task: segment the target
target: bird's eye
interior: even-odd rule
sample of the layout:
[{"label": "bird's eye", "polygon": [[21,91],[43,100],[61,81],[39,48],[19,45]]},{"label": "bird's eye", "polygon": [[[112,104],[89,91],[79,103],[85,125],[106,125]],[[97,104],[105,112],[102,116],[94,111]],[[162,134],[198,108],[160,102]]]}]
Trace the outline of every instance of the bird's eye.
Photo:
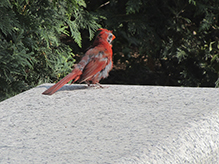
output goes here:
[{"label": "bird's eye", "polygon": [[112,35],[109,35],[109,39],[111,40],[112,39]]},{"label": "bird's eye", "polygon": [[107,42],[111,44],[113,35],[111,33],[108,37],[107,41],[109,41]]}]

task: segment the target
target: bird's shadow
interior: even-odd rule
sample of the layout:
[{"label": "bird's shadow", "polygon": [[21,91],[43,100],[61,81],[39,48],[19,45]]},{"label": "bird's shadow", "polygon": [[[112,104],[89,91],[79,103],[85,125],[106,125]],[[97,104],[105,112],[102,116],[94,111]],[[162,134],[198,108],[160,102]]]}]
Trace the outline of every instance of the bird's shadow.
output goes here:
[{"label": "bird's shadow", "polygon": [[[71,85],[67,84],[65,85],[56,92],[65,91],[71,91],[75,90],[88,89],[88,86],[81,84],[75,84]],[[50,85],[44,84],[46,85],[37,86],[40,88],[44,88],[48,89],[54,85]]]}]

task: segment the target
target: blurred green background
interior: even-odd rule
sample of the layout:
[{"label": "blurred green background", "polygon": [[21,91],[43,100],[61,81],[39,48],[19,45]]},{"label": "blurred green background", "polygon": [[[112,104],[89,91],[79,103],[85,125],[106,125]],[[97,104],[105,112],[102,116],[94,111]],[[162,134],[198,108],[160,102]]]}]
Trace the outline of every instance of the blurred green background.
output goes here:
[{"label": "blurred green background", "polygon": [[78,61],[92,42],[94,38],[96,30],[101,27],[112,30],[116,37],[113,43],[114,59],[114,67],[108,78],[101,81],[101,83],[120,84],[152,85],[175,86],[204,87],[219,87],[218,75],[219,71],[219,25],[218,21],[219,11],[219,0],[165,0],[134,0],[51,0],[0,0],[0,101],[43,83],[50,82],[56,82],[65,76],[72,70],[74,63]]}]

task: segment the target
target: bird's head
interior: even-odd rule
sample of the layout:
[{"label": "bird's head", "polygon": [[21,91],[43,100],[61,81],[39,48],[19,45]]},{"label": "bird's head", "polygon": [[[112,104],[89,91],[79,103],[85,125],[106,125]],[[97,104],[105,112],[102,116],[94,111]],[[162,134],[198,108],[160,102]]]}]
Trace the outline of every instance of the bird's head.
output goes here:
[{"label": "bird's head", "polygon": [[110,45],[115,38],[116,38],[112,33],[112,31],[106,29],[100,28],[99,30],[98,28],[99,34],[98,33],[97,38],[100,38],[106,41],[107,41]]}]

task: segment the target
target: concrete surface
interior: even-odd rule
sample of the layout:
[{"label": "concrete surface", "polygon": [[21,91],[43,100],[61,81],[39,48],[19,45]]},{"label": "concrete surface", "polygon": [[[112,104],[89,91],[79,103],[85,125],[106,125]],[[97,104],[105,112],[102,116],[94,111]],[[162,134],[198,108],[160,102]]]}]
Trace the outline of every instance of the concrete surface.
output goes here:
[{"label": "concrete surface", "polygon": [[10,163],[14,164],[25,163],[46,163],[99,164],[135,164],[152,163],[156,164],[171,163],[175,164],[180,163],[201,163],[212,164],[219,163],[219,89],[211,88],[189,88],[177,87],[131,86],[113,85],[103,89],[87,88],[83,85],[75,84],[70,86],[66,85],[60,90],[52,96],[42,95],[43,91],[51,86],[51,84],[44,84],[6,100],[0,103],[0,163]]}]

